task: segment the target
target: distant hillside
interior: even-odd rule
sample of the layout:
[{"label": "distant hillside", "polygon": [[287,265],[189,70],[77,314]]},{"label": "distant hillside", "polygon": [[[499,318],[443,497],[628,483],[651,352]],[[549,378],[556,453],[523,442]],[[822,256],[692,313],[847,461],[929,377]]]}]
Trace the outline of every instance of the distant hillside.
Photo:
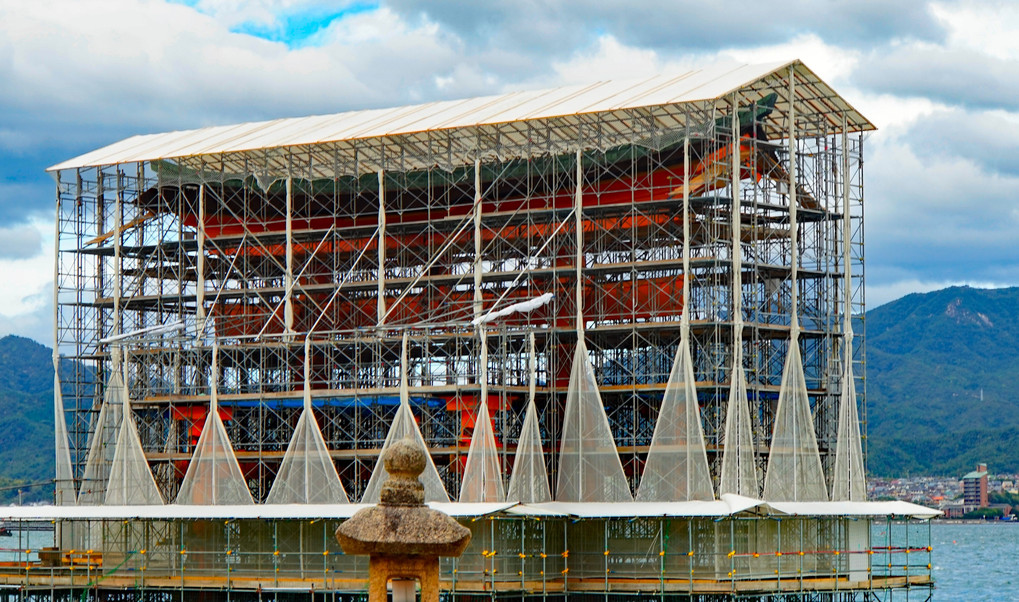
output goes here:
[{"label": "distant hillside", "polygon": [[[53,383],[52,350],[30,339],[14,336],[0,337],[0,413],[4,423],[0,431],[0,504],[18,500],[17,486],[52,480],[54,462]],[[25,488],[24,501],[47,500],[52,499],[52,486],[40,487]]]},{"label": "distant hillside", "polygon": [[866,316],[867,366],[868,467],[870,474],[888,476],[912,474],[964,475],[978,461],[986,461],[993,472],[1019,472],[1019,288],[985,290],[966,287],[954,287],[924,294],[912,294],[869,311]]}]

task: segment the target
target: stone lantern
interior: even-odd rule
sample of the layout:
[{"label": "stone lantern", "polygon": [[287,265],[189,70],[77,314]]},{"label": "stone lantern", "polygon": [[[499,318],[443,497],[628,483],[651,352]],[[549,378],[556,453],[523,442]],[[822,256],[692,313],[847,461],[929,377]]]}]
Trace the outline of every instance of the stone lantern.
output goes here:
[{"label": "stone lantern", "polygon": [[393,602],[414,602],[414,581],[421,583],[421,602],[439,602],[439,557],[460,557],[471,539],[471,532],[446,514],[424,506],[424,488],[418,478],[426,466],[426,452],[410,439],[403,439],[392,445],[385,453],[383,460],[389,477],[382,487],[379,504],[360,510],[337,528],[336,537],[345,554],[370,556],[369,569],[369,602],[387,602],[387,582],[393,581]]}]

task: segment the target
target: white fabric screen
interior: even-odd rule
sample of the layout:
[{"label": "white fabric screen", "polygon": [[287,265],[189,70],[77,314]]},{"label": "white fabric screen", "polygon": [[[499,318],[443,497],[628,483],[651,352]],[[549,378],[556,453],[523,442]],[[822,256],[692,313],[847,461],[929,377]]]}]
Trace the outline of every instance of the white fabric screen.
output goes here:
[{"label": "white fabric screen", "polygon": [[707,457],[687,332],[685,327],[666,388],[643,473],[635,497],[637,501],[659,502],[672,501],[713,500],[714,496]]},{"label": "white fabric screen", "polygon": [[177,496],[176,504],[210,505],[252,504],[253,501],[231,445],[224,425],[217,409],[213,409],[208,415],[203,429]]},{"label": "white fabric screen", "polygon": [[268,504],[344,504],[349,502],[329,453],[316,418],[312,410],[306,407],[301,414],[272,487],[265,501]]},{"label": "white fabric screen", "polygon": [[71,462],[69,445],[59,372],[59,358],[55,353],[53,358],[54,370],[55,461],[55,505],[74,505],[76,501],[76,494],[73,481],[73,470]]},{"label": "white fabric screen", "polygon": [[382,460],[389,447],[397,441],[404,438],[410,438],[426,451],[427,464],[419,479],[425,487],[425,502],[450,502],[449,498],[420,431],[410,406],[409,399],[407,336],[404,335],[401,357],[400,403],[397,411],[360,503],[376,503],[380,501],[381,487],[388,475]]},{"label": "white fabric screen", "polygon": [[752,424],[749,410],[745,374],[740,361],[736,362],[732,375],[725,419],[722,462],[719,487],[719,495],[729,493],[751,498],[758,498],[760,491],[753,439]]},{"label": "white fabric screen", "polygon": [[120,372],[120,365],[115,365],[111,371],[111,375],[107,383],[103,403],[91,434],[85,468],[77,502],[82,505],[98,505],[104,503],[107,483],[111,470],[119,432],[123,416],[123,409],[127,394]]},{"label": "white fabric screen", "polygon": [[218,348],[214,346],[211,375],[211,396],[210,407],[205,423],[176,499],[177,504],[211,505],[252,504],[253,500],[236,458],[218,410]]},{"label": "white fabric screen", "polygon": [[349,503],[348,497],[342,485],[329,451],[312,408],[312,401],[310,376],[312,360],[310,338],[306,338],[304,360],[304,385],[303,408],[276,477],[265,502],[269,504],[292,504],[296,503],[337,504]]},{"label": "white fabric screen", "polygon": [[828,496],[819,454],[797,339],[794,337],[791,341],[781,384],[773,434],[765,478],[764,499],[768,501],[828,501]]},{"label": "white fabric screen", "polygon": [[507,493],[506,500],[523,503],[536,503],[551,502],[551,497],[536,409],[533,399],[529,401],[515,455],[512,473]]},{"label": "white fabric screen", "polygon": [[116,444],[116,449],[113,459],[105,496],[105,505],[156,505],[164,503],[155,481],[144,453],[130,407],[128,402],[124,408],[124,416]]},{"label": "white fabric screen", "polygon": [[524,503],[536,503],[551,502],[551,496],[535,402],[537,369],[534,336],[533,332],[528,335],[529,345],[529,399],[514,459],[513,469],[507,492],[506,500]]},{"label": "white fabric screen", "polygon": [[633,500],[623,470],[582,334],[578,342],[573,362],[563,422],[556,493],[556,501],[567,502],[628,502]]},{"label": "white fabric screen", "polygon": [[473,433],[464,471],[459,498],[459,502],[502,502],[505,498],[503,487],[500,457],[495,442],[493,429],[487,402],[486,395],[480,400]]},{"label": "white fabric screen", "polygon": [[[850,341],[846,346],[837,432],[835,463],[832,476],[832,501],[866,501],[866,483],[855,387],[855,377],[852,365],[852,346]],[[852,330],[847,332],[847,340],[852,341]]]}]

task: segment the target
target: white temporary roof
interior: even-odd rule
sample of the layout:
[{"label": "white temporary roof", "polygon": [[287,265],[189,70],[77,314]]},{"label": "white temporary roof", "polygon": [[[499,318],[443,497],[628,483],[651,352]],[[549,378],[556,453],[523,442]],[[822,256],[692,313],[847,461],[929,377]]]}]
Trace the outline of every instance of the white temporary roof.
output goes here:
[{"label": "white temporary roof", "polygon": [[521,505],[508,509],[506,513],[520,515],[567,516],[581,518],[672,517],[723,517],[746,513],[763,515],[810,516],[879,517],[898,516],[925,519],[933,518],[942,514],[940,511],[903,501],[827,502],[767,502],[730,494],[723,494],[721,500],[707,501],[668,502],[590,503],[571,503],[555,502]]},{"label": "white temporary roof", "polygon": [[[455,517],[475,517],[501,513],[523,516],[560,516],[580,518],[682,517],[717,518],[747,513],[763,515],[873,517],[904,517],[927,519],[941,515],[940,511],[901,501],[861,502],[766,502],[724,493],[721,500],[680,502],[571,503],[555,502],[536,504],[496,503],[428,503],[431,507]],[[119,520],[142,519],[160,520],[295,519],[347,519],[367,504],[318,505],[314,504],[194,505],[169,504],[144,506],[14,506],[0,507],[0,520]]]},{"label": "white temporary roof", "polygon": [[[351,111],[337,114],[281,119],[147,135],[137,135],[50,167],[48,171],[210,155],[216,155],[404,136],[428,132],[515,124],[588,115],[717,99],[750,86],[771,76],[786,76],[791,66],[797,75],[797,102],[812,111],[830,114],[828,126],[833,130],[841,129],[843,115],[852,131],[874,129],[873,125],[803,64],[797,60],[762,64],[720,64],[687,72],[630,80],[606,81],[534,91],[519,91],[505,94],[392,108]],[[504,131],[500,128],[500,135],[520,133],[520,127]],[[787,90],[776,90],[781,94],[780,106],[784,103]]]}]

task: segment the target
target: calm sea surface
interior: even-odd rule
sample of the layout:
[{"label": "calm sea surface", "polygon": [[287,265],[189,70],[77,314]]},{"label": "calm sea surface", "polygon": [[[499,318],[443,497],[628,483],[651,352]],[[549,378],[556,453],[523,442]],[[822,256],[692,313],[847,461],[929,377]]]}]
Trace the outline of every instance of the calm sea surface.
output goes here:
[{"label": "calm sea surface", "polygon": [[[22,561],[29,560],[34,561],[38,560],[37,550],[43,547],[53,546],[54,534],[52,530],[46,531],[20,531],[13,529],[12,535],[0,537],[0,561]],[[24,550],[35,550],[27,555]]]},{"label": "calm sea surface", "polygon": [[[934,600],[938,602],[1019,600],[1019,524],[960,524],[935,522],[931,526],[932,544],[934,548],[934,575],[936,586]],[[16,550],[33,549],[52,545],[53,532],[15,532],[12,537],[0,537],[0,561],[25,560],[24,551],[19,554]],[[881,527],[875,524],[875,537],[880,537]],[[36,561],[38,554],[32,553],[29,558]]]},{"label": "calm sea surface", "polygon": [[1019,600],[1019,524],[956,524],[935,522],[931,527],[934,550],[934,575],[936,586],[934,600],[938,602],[964,601]]}]

